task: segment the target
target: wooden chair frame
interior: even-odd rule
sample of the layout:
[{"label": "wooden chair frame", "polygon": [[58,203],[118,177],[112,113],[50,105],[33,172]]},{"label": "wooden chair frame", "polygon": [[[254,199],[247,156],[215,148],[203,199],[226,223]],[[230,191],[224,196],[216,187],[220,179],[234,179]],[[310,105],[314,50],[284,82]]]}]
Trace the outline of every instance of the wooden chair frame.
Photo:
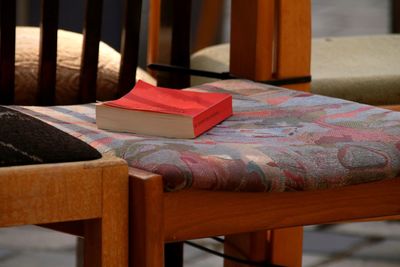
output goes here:
[{"label": "wooden chair frame", "polygon": [[[287,266],[301,266],[301,244],[302,240],[301,227],[305,225],[346,222],[363,219],[370,219],[385,216],[400,215],[400,179],[395,179],[328,190],[297,192],[273,193],[248,193],[200,191],[164,192],[161,176],[135,169],[130,169],[130,188],[132,196],[131,202],[131,212],[132,216],[130,253],[133,258],[132,266],[155,267],[163,266],[164,248],[164,243],[181,241],[198,238],[222,235],[226,236],[243,233],[265,233],[264,246],[258,241],[259,248],[252,253],[260,251],[264,255],[253,256],[253,260],[262,260],[268,258],[272,263]],[[273,230],[269,237],[264,230]],[[232,238],[237,239],[237,235]]]},{"label": "wooden chair frame", "polygon": [[[0,168],[0,227],[30,224],[35,224],[84,237],[84,266],[128,266],[128,172],[126,164],[123,160],[111,157],[106,157],[99,160],[82,162],[38,165]],[[55,105],[57,48],[57,39],[59,0],[41,0],[40,42],[37,105]],[[77,103],[95,102],[98,58],[103,0],[85,0],[85,16],[83,25],[83,42],[80,73],[79,96]],[[0,0],[0,104],[14,104],[15,62],[16,0]],[[121,58],[118,87],[119,94],[123,95],[134,86],[138,57],[139,35],[142,0],[125,0],[121,39]]]},{"label": "wooden chair frame", "polygon": [[[299,192],[271,193],[246,193],[201,191],[163,192],[162,176],[130,168],[131,214],[130,254],[133,259],[130,266],[161,267],[164,263],[164,244],[196,238],[226,235],[225,252],[235,254],[245,253],[250,260],[268,260],[272,263],[287,266],[301,266],[302,246],[302,226],[316,224],[347,222],[357,220],[378,220],[394,218],[385,216],[400,216],[400,180],[396,179],[326,190]],[[310,75],[311,49],[311,0],[292,1],[288,0],[256,0],[252,1],[232,0],[231,21],[231,53],[230,72],[236,76],[258,81]],[[150,18],[149,63],[157,62],[159,43],[158,38],[161,0],[152,0]],[[172,47],[176,42],[188,42],[187,33],[181,33],[181,38],[174,38],[172,27],[169,38]],[[293,89],[309,91],[309,83],[285,86]],[[161,63],[180,64],[172,59],[177,57],[171,48],[170,62]],[[178,57],[189,57],[185,49]],[[225,266],[239,266],[234,263],[225,261]],[[188,63],[183,60],[180,66],[188,67]],[[172,19],[182,21],[181,17]],[[183,6],[187,1],[180,1]]]},{"label": "wooden chair frame", "polygon": [[128,229],[128,174],[127,165],[123,160],[112,157],[104,157],[98,160],[68,163],[32,165],[0,168],[0,227],[36,224],[74,234],[84,238],[84,261],[85,267],[97,266],[128,266],[128,239],[127,235]]}]

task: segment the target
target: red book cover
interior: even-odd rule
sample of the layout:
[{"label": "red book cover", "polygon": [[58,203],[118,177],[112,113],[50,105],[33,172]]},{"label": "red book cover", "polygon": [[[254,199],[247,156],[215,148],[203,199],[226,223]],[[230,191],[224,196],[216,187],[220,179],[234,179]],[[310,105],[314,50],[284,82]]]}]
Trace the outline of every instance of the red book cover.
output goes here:
[{"label": "red book cover", "polygon": [[214,93],[177,90],[153,86],[142,81],[138,81],[134,88],[130,92],[119,99],[102,103],[103,105],[126,110],[147,112],[165,114],[171,114],[192,118],[194,137],[197,136],[211,128],[223,120],[232,115],[232,99],[231,95],[222,93]]}]

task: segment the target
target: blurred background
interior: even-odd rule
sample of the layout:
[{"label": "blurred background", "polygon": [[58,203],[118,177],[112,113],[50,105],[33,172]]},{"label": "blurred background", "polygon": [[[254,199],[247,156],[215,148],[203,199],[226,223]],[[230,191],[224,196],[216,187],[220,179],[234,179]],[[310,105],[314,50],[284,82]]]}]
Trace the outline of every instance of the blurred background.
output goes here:
[{"label": "blurred background", "polygon": [[[312,0],[313,6],[313,36],[315,37],[381,34],[387,33],[391,31],[391,0]],[[120,19],[123,7],[122,0],[103,0],[104,4],[103,10],[102,29],[102,40],[117,50],[120,48]],[[83,0],[60,0],[60,17],[59,22],[60,28],[78,32],[82,32],[82,27],[83,15],[82,10]],[[39,25],[40,9],[40,0],[17,0],[18,10],[17,23],[20,25]],[[207,29],[210,36],[207,40],[208,44],[215,44],[229,41],[229,26],[230,16],[229,12],[230,0],[213,0],[223,2],[221,21],[219,28]],[[192,51],[194,52],[201,48],[196,31],[200,26],[200,13],[203,0],[194,0],[192,3]],[[141,39],[141,48],[140,65],[145,66],[146,62],[147,28],[149,4],[149,0],[144,0],[143,5]],[[75,14],[73,19],[66,14]],[[82,19],[76,19],[76,17],[82,17]]]}]

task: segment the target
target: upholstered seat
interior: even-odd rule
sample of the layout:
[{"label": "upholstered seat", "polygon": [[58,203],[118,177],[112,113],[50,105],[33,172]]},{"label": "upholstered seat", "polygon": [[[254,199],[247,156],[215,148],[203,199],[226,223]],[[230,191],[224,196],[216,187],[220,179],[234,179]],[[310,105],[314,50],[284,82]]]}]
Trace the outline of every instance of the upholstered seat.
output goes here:
[{"label": "upholstered seat", "polygon": [[[16,96],[15,103],[23,105],[32,105],[36,103],[36,99],[40,35],[40,28],[36,27],[16,27],[16,45],[15,84]],[[57,64],[56,97],[56,104],[73,104],[78,102],[79,85],[81,54],[83,38],[83,34],[58,29]],[[107,100],[115,98],[117,94],[118,75],[120,64],[120,54],[115,50],[104,42],[100,42],[99,49],[99,57],[97,81],[97,99],[102,100]],[[137,79],[141,79],[153,84],[155,84],[155,79],[139,67],[136,74]]]},{"label": "upholstered seat", "polygon": [[97,129],[95,122],[94,104],[85,105],[46,107],[14,107],[18,110],[41,119],[88,143],[103,153],[111,152],[125,159],[130,166],[161,174],[164,180],[165,190],[174,191],[188,189],[230,191],[299,191],[332,188],[398,177],[400,173],[400,113],[343,100],[279,88],[242,80],[227,80],[199,86],[195,90],[230,92],[234,99],[234,115],[197,139],[171,139],[140,135],[109,132]]},{"label": "upholstered seat", "polygon": [[0,167],[11,166],[49,163],[54,163],[80,161],[97,159],[101,158],[101,154],[96,150],[84,142],[39,120],[8,108],[0,106]]},{"label": "upholstered seat", "polygon": [[[400,103],[400,50],[398,49],[400,42],[400,35],[394,34],[390,35],[325,38],[312,39],[312,50],[311,71],[312,75],[311,92],[317,94],[336,97],[349,100],[372,105],[394,105]],[[199,51],[192,55],[191,66],[194,69],[200,69],[221,72],[228,71],[229,55],[229,44],[223,44],[209,47]],[[192,83],[194,85],[212,81],[211,79],[196,77],[192,77]]]}]

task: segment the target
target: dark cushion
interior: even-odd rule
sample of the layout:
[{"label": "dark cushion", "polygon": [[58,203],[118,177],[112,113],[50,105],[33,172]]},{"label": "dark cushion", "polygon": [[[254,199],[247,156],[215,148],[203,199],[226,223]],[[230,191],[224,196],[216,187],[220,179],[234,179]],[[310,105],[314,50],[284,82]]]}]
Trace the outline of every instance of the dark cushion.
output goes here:
[{"label": "dark cushion", "polygon": [[11,109],[0,106],[0,167],[8,166],[33,164],[67,162],[88,160],[101,158],[101,154],[98,151],[82,141],[47,124],[39,120]]}]

